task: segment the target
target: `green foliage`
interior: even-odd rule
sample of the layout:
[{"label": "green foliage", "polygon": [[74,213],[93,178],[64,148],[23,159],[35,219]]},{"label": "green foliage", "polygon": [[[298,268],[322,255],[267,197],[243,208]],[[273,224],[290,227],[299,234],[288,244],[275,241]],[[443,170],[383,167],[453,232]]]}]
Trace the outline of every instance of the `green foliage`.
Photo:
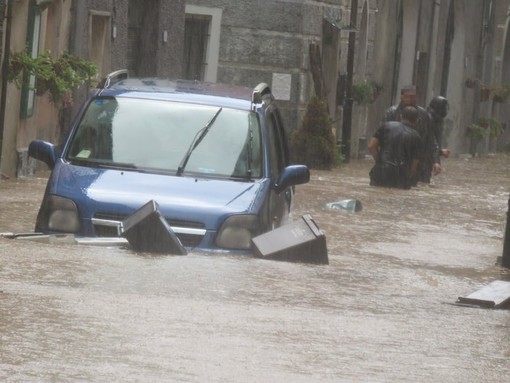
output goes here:
[{"label": "green foliage", "polygon": [[488,128],[478,124],[473,123],[467,127],[466,133],[468,137],[469,137],[473,140],[480,140],[486,137],[488,132]]},{"label": "green foliage", "polygon": [[354,101],[361,105],[365,105],[373,103],[375,99],[382,90],[383,89],[382,85],[374,81],[364,81],[353,84],[352,91],[352,97]]},{"label": "green foliage", "polygon": [[492,137],[498,137],[503,134],[504,131],[503,124],[496,120],[492,118],[490,118],[488,122],[489,122],[489,136]]},{"label": "green foliage", "polygon": [[295,131],[291,138],[291,145],[293,156],[296,162],[305,164],[314,169],[330,170],[336,163],[338,157],[335,147],[335,140],[331,128],[331,123],[328,112],[326,101],[318,98],[314,96],[308,103],[302,126],[299,130]]},{"label": "green foliage", "polygon": [[494,118],[480,117],[478,123],[479,124],[473,124],[469,126],[467,132],[468,136],[475,138],[481,139],[487,136],[492,137],[497,137],[501,135],[504,131],[503,124],[498,121]]},{"label": "green foliage", "polygon": [[343,153],[342,152],[342,147],[340,146],[336,146],[335,149],[335,166],[341,166],[345,161],[345,157]]},{"label": "green foliage", "polygon": [[492,96],[494,102],[499,102],[503,103],[504,102],[508,102],[510,98],[510,85],[505,85],[498,87],[494,88],[491,90]]},{"label": "green foliage", "polygon": [[52,57],[48,51],[34,58],[26,51],[22,51],[15,53],[11,53],[9,62],[8,75],[8,81],[14,83],[18,88],[22,87],[24,79],[28,76],[35,76],[35,89],[39,95],[49,91],[52,102],[57,105],[69,98],[71,93],[76,87],[85,83],[90,83],[92,77],[96,75],[97,69],[94,63],[65,52],[60,56],[56,57]]}]

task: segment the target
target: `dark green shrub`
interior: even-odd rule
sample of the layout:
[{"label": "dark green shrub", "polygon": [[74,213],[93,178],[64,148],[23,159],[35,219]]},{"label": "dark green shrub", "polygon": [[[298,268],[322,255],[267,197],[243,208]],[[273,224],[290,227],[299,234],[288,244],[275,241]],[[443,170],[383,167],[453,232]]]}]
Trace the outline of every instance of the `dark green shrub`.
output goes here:
[{"label": "dark green shrub", "polygon": [[367,105],[373,103],[382,91],[384,87],[379,83],[375,81],[362,81],[353,84],[352,89],[352,97],[355,102],[361,105]]},{"label": "dark green shrub", "polygon": [[291,147],[293,158],[296,163],[306,164],[313,169],[329,170],[337,163],[337,156],[335,148],[335,141],[334,136],[331,130],[331,123],[328,112],[326,101],[313,96],[309,102],[307,107],[301,128],[294,132],[291,138]]}]

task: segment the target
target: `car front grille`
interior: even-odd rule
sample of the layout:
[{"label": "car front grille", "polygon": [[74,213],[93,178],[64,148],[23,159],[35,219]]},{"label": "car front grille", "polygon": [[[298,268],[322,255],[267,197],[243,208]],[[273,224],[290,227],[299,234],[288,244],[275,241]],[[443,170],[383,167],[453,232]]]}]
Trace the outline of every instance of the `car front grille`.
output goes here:
[{"label": "car front grille", "polygon": [[[194,247],[198,246],[206,232],[205,225],[200,222],[167,219],[165,219],[180,240],[182,245],[186,247]],[[119,237],[121,234],[121,222],[128,217],[126,216],[101,212],[97,212],[92,220],[96,236],[101,237]]]}]

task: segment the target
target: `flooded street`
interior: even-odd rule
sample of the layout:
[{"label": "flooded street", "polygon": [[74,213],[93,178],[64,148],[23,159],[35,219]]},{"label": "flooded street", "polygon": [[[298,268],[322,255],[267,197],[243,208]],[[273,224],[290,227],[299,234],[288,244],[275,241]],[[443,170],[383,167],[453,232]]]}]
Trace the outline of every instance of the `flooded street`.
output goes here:
[{"label": "flooded street", "polygon": [[[333,171],[313,171],[310,184],[298,186],[292,219],[309,213],[326,235],[330,264],[323,266],[278,262],[239,256],[192,254],[185,256],[158,256],[135,253],[129,249],[66,244],[44,244],[31,241],[0,238],[0,382],[412,382],[504,382],[510,374],[510,311],[453,306],[458,297],[466,295],[495,280],[510,280],[510,272],[497,264],[497,258],[501,256],[510,188],[510,155],[481,158],[443,160],[443,173],[429,186],[422,185],[409,191],[369,187],[368,174],[372,161],[355,161]],[[47,180],[43,177],[0,181],[0,232],[31,232]],[[357,213],[328,209],[325,204],[349,198],[360,199],[364,209]]]}]

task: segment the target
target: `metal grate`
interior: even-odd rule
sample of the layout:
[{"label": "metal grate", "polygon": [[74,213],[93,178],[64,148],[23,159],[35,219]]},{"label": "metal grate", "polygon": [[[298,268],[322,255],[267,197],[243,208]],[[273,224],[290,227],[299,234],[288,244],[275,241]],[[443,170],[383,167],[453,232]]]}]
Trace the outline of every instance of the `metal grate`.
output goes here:
[{"label": "metal grate", "polygon": [[[184,247],[195,247],[199,245],[205,233],[205,225],[201,222],[170,219],[166,219],[167,223],[174,229],[175,233]],[[114,214],[102,212],[99,212],[94,215],[94,228],[95,232],[98,237],[118,237],[120,224],[123,220],[127,218],[127,215]],[[187,230],[196,230],[200,233],[181,232]]]}]

